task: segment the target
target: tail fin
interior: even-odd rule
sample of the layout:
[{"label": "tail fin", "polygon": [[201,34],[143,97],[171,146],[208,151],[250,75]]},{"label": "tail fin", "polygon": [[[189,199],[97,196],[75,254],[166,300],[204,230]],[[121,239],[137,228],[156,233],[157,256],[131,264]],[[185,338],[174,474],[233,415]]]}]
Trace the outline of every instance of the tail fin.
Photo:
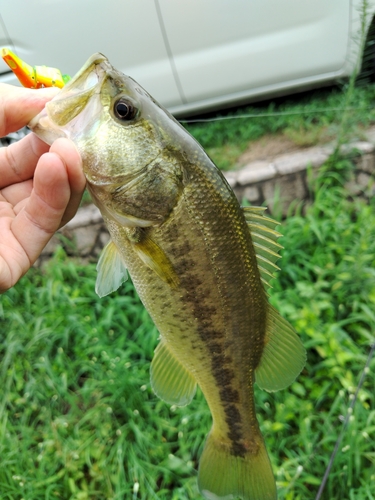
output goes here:
[{"label": "tail fin", "polygon": [[257,454],[253,454],[247,453],[244,457],[231,454],[228,446],[221,444],[210,432],[207,439],[200,463],[198,477],[198,484],[201,494],[208,500],[233,500],[240,498],[243,500],[275,500],[277,497],[276,484],[267,452],[263,441],[261,437]]}]

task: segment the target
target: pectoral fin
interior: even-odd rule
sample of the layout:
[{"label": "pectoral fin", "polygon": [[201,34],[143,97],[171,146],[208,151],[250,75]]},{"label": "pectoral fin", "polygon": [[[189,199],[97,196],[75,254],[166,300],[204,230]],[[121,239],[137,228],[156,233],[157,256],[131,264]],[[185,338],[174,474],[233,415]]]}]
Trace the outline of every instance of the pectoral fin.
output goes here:
[{"label": "pectoral fin", "polygon": [[173,405],[184,406],[190,403],[196,391],[196,382],[192,375],[188,372],[174,355],[168,348],[163,341],[160,341],[155,351],[154,357],[152,361],[150,371],[151,381],[151,385],[156,395],[169,404]]},{"label": "pectoral fin", "polygon": [[121,256],[114,243],[110,241],[103,250],[97,265],[97,276],[95,290],[99,297],[103,297],[118,289],[123,282],[127,280],[127,271],[123,262]]},{"label": "pectoral fin", "polygon": [[137,232],[137,240],[131,237],[129,238],[132,242],[134,251],[137,253],[138,257],[164,281],[169,284],[172,288],[176,288],[179,283],[179,279],[168,257],[165,253],[147,234],[142,228],[136,228]]},{"label": "pectoral fin", "polygon": [[273,307],[269,305],[266,334],[265,345],[261,360],[255,371],[255,378],[259,387],[268,391],[276,391],[284,388],[292,383],[304,367],[306,359],[306,352],[298,336],[292,327]]}]

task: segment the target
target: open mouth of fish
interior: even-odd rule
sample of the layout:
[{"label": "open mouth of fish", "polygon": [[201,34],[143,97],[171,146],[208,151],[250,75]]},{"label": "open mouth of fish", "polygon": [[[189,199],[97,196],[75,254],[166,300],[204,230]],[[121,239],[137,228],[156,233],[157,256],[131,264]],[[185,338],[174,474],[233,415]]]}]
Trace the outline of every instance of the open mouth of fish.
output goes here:
[{"label": "open mouth of fish", "polygon": [[[47,103],[42,112],[32,119],[28,126],[32,131],[44,141],[49,144],[58,138],[63,137],[69,138],[79,135],[80,130],[83,130],[87,125],[88,121],[93,122],[100,114],[102,107],[100,100],[100,91],[104,81],[109,71],[113,71],[113,68],[105,56],[97,52],[89,59],[81,69],[53,99]],[[90,100],[90,117],[85,111]]]}]

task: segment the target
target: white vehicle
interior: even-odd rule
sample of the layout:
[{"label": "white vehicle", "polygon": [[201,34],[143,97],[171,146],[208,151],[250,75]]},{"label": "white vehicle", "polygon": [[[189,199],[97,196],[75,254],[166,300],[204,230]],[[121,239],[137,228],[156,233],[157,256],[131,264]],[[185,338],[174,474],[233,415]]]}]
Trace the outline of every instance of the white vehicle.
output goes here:
[{"label": "white vehicle", "polygon": [[[62,73],[73,75],[92,53],[99,51],[106,55],[115,67],[134,78],[175,115],[183,115],[294,92],[331,83],[350,75],[359,63],[361,22],[364,0],[105,0],[2,0],[0,4],[0,47],[9,48],[30,65],[45,65],[59,68]],[[0,66],[0,81],[16,83],[16,79],[2,60]],[[371,26],[375,10],[375,0],[367,0],[368,5],[365,20],[365,32]]]}]

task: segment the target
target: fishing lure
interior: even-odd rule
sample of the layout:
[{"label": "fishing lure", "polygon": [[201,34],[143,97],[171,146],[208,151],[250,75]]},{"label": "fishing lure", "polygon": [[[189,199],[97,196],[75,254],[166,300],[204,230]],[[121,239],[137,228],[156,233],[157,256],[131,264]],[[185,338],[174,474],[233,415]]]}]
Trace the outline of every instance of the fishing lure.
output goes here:
[{"label": "fishing lure", "polygon": [[45,66],[31,66],[25,62],[10,50],[3,48],[1,54],[3,59],[17,77],[21,84],[25,87],[35,89],[46,87],[56,87],[61,88],[72,78],[68,75],[62,75],[59,69]]}]

